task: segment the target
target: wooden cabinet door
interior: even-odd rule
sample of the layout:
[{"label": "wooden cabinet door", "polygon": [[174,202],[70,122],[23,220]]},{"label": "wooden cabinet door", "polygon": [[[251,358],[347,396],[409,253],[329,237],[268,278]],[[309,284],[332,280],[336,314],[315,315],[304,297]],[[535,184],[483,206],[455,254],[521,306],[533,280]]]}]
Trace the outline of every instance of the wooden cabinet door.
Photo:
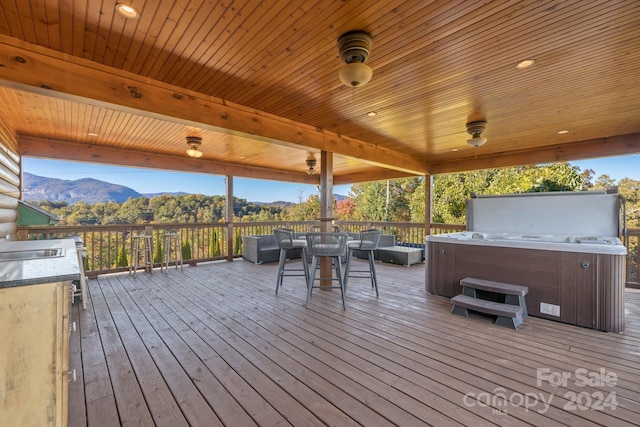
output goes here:
[{"label": "wooden cabinet door", "polygon": [[561,301],[560,313],[561,321],[590,328],[598,328],[597,309],[597,262],[595,254],[583,253],[577,253],[563,252],[562,259],[563,266],[562,270]]},{"label": "wooden cabinet door", "polygon": [[3,403],[2,425],[23,427],[67,426],[67,398],[69,290],[67,285],[60,282],[5,288],[0,289],[0,323],[4,329],[0,347],[0,399]]},{"label": "wooden cabinet door", "polygon": [[428,243],[428,259],[426,276],[427,280],[427,291],[434,294],[443,296],[452,297],[459,293],[455,287],[455,245],[446,243],[434,242]]}]

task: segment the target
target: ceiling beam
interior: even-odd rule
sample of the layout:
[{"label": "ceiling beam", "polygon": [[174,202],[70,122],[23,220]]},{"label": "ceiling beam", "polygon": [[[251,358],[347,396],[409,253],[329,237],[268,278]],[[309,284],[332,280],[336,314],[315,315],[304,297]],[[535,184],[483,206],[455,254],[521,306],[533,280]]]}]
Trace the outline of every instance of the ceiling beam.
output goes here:
[{"label": "ceiling beam", "polygon": [[65,54],[0,35],[0,84],[17,89],[85,103],[117,108],[137,114],[183,124],[299,148],[302,146],[353,157],[377,166],[398,170],[412,174],[424,174],[426,165],[421,159],[396,151],[329,131],[256,110],[224,100],[147,78],[131,73]]},{"label": "ceiling beam", "polygon": [[305,173],[297,173],[233,163],[226,163],[210,160],[171,156],[104,146],[78,143],[66,141],[40,138],[28,136],[19,136],[18,153],[23,156],[84,162],[165,170],[222,175],[317,185],[320,181],[318,176]]},{"label": "ceiling beam", "polygon": [[620,135],[548,146],[529,150],[515,151],[502,154],[493,152],[490,156],[478,156],[478,158],[457,160],[430,164],[428,168],[431,174],[441,174],[473,170],[499,168],[533,164],[551,163],[602,157],[619,156],[640,153],[640,133],[631,133],[633,134]]},{"label": "ceiling beam", "polygon": [[399,171],[388,169],[380,169],[376,171],[338,175],[334,176],[334,185],[344,185],[367,182],[398,179],[417,176],[414,174],[409,174]]}]

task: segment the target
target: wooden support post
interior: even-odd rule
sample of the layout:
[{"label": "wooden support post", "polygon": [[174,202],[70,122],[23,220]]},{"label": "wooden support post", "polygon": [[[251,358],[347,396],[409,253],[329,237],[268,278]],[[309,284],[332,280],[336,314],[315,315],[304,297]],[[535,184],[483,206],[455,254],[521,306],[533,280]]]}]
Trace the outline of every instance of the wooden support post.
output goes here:
[{"label": "wooden support post", "polygon": [[227,174],[225,178],[226,184],[226,196],[225,215],[225,219],[227,226],[227,231],[226,235],[227,241],[227,261],[233,261],[234,257],[234,237],[233,214],[233,176]]},{"label": "wooden support post", "polygon": [[430,235],[431,218],[432,216],[431,212],[432,206],[432,198],[431,194],[432,188],[432,175],[426,173],[424,177],[425,181],[425,199],[424,212],[425,216],[424,220],[425,224],[425,235]]},{"label": "wooden support post", "polygon": [[[333,152],[321,151],[321,175],[320,179],[321,185],[320,198],[321,232],[329,232],[333,230],[332,204],[333,184]],[[333,277],[332,270],[332,262],[330,257],[323,257],[320,261],[320,277],[327,278]],[[323,285],[332,286],[331,280],[320,283]]]}]

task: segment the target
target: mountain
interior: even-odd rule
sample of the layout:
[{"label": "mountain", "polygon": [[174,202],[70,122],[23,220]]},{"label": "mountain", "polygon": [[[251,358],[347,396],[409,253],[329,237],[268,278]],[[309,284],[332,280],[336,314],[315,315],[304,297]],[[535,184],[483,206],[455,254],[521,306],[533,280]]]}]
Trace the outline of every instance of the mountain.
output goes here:
[{"label": "mountain", "polygon": [[90,204],[102,202],[115,201],[121,204],[129,198],[135,198],[143,196],[131,188],[90,178],[86,178],[75,180],[65,180],[43,177],[24,172],[23,175],[23,200],[37,202],[44,200],[66,202],[70,205],[80,201]]},{"label": "mountain", "polygon": [[[162,193],[151,193],[141,194],[128,187],[90,178],[86,178],[75,180],[64,180],[38,176],[24,171],[23,176],[23,197],[25,201],[37,203],[44,200],[55,202],[65,202],[71,205],[81,201],[88,204],[102,203],[112,201],[123,203],[129,198],[145,197],[150,198],[162,195],[177,196],[188,194],[184,192]],[[291,202],[278,201],[274,202],[255,202],[259,204],[285,206],[295,204]],[[334,194],[336,200],[343,200],[346,196]]]}]

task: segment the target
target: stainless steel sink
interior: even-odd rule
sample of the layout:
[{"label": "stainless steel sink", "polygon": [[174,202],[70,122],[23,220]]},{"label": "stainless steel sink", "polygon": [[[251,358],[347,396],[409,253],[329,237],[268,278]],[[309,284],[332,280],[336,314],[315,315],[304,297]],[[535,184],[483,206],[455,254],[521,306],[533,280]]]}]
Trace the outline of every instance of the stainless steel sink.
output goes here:
[{"label": "stainless steel sink", "polygon": [[24,260],[45,258],[60,257],[64,256],[64,250],[61,248],[54,248],[52,249],[36,249],[30,250],[14,251],[0,252],[0,261],[17,261]]}]

